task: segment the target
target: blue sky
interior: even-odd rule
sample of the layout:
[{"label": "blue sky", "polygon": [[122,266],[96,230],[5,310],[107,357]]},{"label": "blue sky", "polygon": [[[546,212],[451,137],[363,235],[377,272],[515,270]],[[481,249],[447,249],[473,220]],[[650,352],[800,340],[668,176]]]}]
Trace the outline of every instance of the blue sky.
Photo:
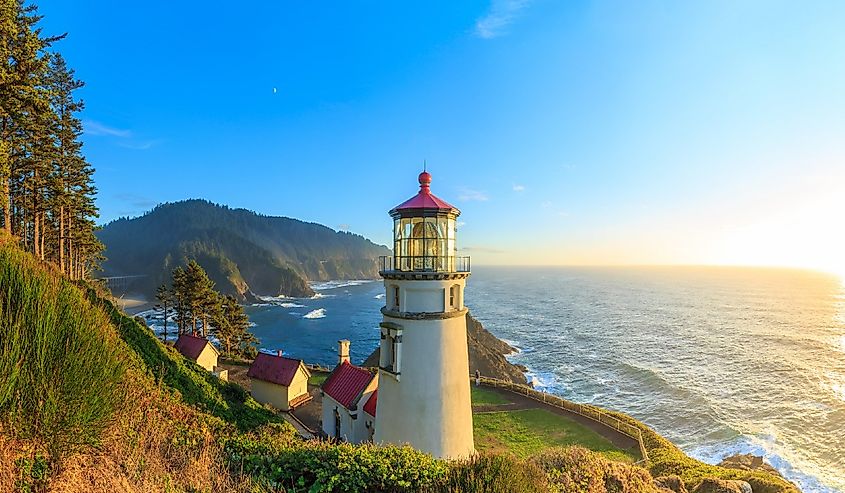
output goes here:
[{"label": "blue sky", "polygon": [[86,84],[85,153],[96,168],[102,220],[141,213],[157,203],[199,197],[268,214],[294,217],[360,233],[384,244],[391,238],[387,210],[413,194],[423,159],[433,175],[432,191],[463,209],[460,243],[477,263],[556,264],[702,263],[805,266],[845,272],[842,220],[845,210],[845,2],[649,1],[287,2],[123,2],[51,0],[39,3],[47,33],[69,32],[59,48]]}]

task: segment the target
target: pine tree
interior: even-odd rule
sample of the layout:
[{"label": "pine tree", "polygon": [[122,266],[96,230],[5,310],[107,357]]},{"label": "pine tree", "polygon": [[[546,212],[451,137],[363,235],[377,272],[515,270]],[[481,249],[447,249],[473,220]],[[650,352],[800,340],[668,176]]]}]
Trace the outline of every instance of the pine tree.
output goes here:
[{"label": "pine tree", "polygon": [[[46,49],[65,36],[45,37],[37,25],[41,18],[34,5],[24,5],[23,0],[0,0],[0,24],[3,28],[0,32],[0,129],[0,206],[3,210],[3,226],[6,231],[21,236],[31,248],[40,248],[40,201],[26,192],[39,190],[43,177],[37,173],[47,156],[46,148],[49,144],[45,129],[50,116],[49,96],[43,84],[49,57]],[[22,183],[27,178],[33,178],[33,183]],[[13,194],[13,188],[17,189],[18,194]]]},{"label": "pine tree", "polygon": [[187,322],[190,316],[188,309],[188,300],[187,279],[185,271],[182,267],[176,267],[172,273],[172,290],[174,309],[176,314],[177,328],[177,336],[186,333]]},{"label": "pine tree", "polygon": [[213,314],[215,298],[214,283],[210,279],[205,271],[194,259],[189,261],[185,270],[187,290],[188,295],[187,300],[191,317],[192,334],[196,336],[197,332],[198,322],[202,322],[202,337],[206,336],[206,329],[209,315]]},{"label": "pine tree", "polygon": [[249,330],[250,322],[242,307],[233,296],[228,295],[220,298],[220,309],[212,322],[214,329],[214,333],[223,346],[224,353],[247,357],[254,357],[257,340]]},{"label": "pine tree", "polygon": [[157,288],[156,297],[160,304],[155,305],[156,310],[161,310],[163,313],[163,319],[164,323],[162,341],[167,342],[167,327],[169,311],[172,307],[172,293],[164,283]]}]

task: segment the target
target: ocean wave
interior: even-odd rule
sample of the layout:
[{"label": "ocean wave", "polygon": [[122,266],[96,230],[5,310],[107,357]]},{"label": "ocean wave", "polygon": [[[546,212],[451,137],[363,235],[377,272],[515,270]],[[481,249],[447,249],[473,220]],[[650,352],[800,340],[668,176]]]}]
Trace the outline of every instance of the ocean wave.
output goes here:
[{"label": "ocean wave", "polygon": [[303,318],[310,319],[315,319],[324,318],[326,315],[326,311],[324,308],[320,308],[309,312],[307,314],[303,315]]},{"label": "ocean wave", "polygon": [[311,299],[321,299],[329,297],[333,297],[336,295],[332,294],[324,294],[320,292],[316,292],[315,295],[310,298]]},{"label": "ocean wave", "polygon": [[376,299],[383,299],[385,296],[385,294],[383,293],[381,293],[373,297]]},{"label": "ocean wave", "polygon": [[499,338],[500,340],[515,349],[515,353],[520,353],[521,351],[520,347],[521,343],[518,341],[503,338]]},{"label": "ocean wave", "polygon": [[729,442],[713,443],[696,447],[686,451],[688,455],[709,464],[717,464],[727,457],[739,454],[750,454],[762,457],[764,461],[773,467],[787,479],[797,484],[803,493],[842,493],[839,489],[826,485],[817,477],[797,470],[784,455],[792,455],[780,445],[775,437],[770,435],[751,437],[743,435]]},{"label": "ocean wave", "polygon": [[279,303],[276,305],[285,308],[301,308],[306,306],[301,304],[290,302],[282,302],[284,303]]},{"label": "ocean wave", "polygon": [[371,279],[369,280],[339,280],[320,282],[312,283],[311,288],[316,291],[320,291],[345,287],[362,285],[362,284],[368,283],[376,281]]},{"label": "ocean wave", "polygon": [[276,296],[271,296],[257,295],[256,297],[260,300],[265,302],[272,303],[277,303],[292,299],[284,295]]}]

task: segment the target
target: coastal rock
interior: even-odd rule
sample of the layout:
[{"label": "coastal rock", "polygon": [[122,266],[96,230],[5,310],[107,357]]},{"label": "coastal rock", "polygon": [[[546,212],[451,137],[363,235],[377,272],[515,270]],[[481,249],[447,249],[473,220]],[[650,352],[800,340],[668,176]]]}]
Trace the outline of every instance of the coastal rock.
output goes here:
[{"label": "coastal rock", "polygon": [[747,471],[759,471],[769,473],[781,477],[783,476],[773,467],[765,462],[762,457],[749,454],[738,454],[724,458],[718,465],[722,467]]},{"label": "coastal rock", "polygon": [[[516,349],[496,337],[484,328],[480,322],[467,313],[467,334],[470,374],[474,374],[477,369],[484,376],[490,377],[522,384],[526,384],[526,378],[521,368],[507,361],[505,355],[513,353]],[[378,366],[379,354],[379,349],[378,348],[364,361],[363,366],[368,367]]]},{"label": "coastal rock", "polygon": [[693,493],[753,493],[750,484],[744,481],[734,480],[724,480],[712,478],[704,478],[693,491]]},{"label": "coastal rock", "polygon": [[680,477],[673,475],[671,476],[663,476],[655,478],[654,481],[655,486],[659,489],[663,489],[672,491],[675,493],[689,493]]}]

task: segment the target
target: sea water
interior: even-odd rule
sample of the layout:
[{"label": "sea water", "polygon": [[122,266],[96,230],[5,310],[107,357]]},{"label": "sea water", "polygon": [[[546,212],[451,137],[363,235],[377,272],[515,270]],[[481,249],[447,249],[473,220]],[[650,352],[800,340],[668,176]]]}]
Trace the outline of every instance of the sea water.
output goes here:
[{"label": "sea water", "polygon": [[[528,367],[536,386],[575,401],[590,403],[627,413],[647,423],[692,456],[713,464],[734,453],[751,453],[762,456],[806,492],[845,492],[845,285],[836,277],[804,271],[731,268],[514,268],[476,267],[466,289],[466,304],[487,329],[520,349],[510,360]],[[310,299],[269,298],[247,309],[262,347],[330,366],[336,364],[336,340],[350,338],[352,360],[359,363],[377,346],[384,288],[380,282],[354,281],[316,284],[317,296]]]}]

